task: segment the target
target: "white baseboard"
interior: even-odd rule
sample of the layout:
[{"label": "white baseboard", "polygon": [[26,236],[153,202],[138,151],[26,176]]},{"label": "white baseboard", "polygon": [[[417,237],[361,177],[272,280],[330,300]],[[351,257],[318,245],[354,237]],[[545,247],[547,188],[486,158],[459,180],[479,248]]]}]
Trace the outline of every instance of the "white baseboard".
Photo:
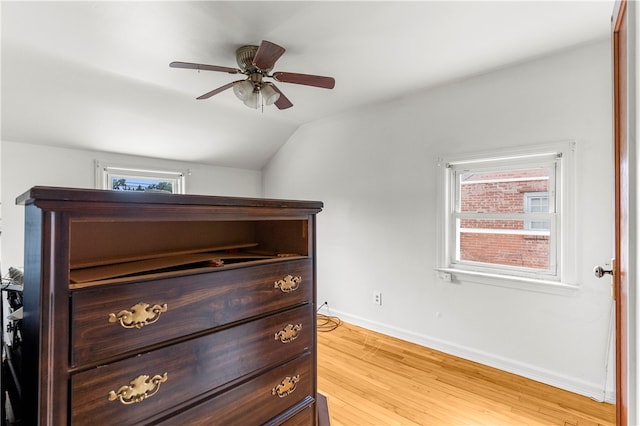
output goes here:
[{"label": "white baseboard", "polygon": [[601,402],[615,403],[615,392],[611,389],[603,389],[601,385],[588,382],[518,361],[460,345],[440,339],[434,338],[366,319],[333,309],[322,308],[321,313],[339,317],[342,321],[439,351],[505,371],[575,393],[586,396],[594,400]]}]

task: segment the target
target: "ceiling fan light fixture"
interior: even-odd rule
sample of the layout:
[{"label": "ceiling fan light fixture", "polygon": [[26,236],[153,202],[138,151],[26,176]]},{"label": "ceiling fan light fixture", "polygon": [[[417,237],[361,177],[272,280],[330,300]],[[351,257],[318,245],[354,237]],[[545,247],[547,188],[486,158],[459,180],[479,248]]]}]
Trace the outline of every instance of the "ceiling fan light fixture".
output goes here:
[{"label": "ceiling fan light fixture", "polygon": [[263,99],[264,105],[271,105],[275,103],[280,97],[280,93],[275,90],[270,83],[266,83],[261,87],[261,92]]},{"label": "ceiling fan light fixture", "polygon": [[234,83],[233,88],[234,93],[238,99],[245,101],[253,94],[254,88],[253,82],[248,79],[240,82]]},{"label": "ceiling fan light fixture", "polygon": [[257,109],[260,105],[260,95],[259,91],[253,91],[246,97],[248,98],[244,99],[244,104],[248,107],[253,109]]}]

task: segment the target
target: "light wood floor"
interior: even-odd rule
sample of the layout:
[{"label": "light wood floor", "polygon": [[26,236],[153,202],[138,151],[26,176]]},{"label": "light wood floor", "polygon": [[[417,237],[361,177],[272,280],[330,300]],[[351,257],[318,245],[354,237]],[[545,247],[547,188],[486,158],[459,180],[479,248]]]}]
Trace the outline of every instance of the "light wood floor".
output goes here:
[{"label": "light wood floor", "polygon": [[318,333],[318,391],[327,396],[332,426],[451,425],[560,425],[564,426],[615,425],[615,405],[603,403],[514,375],[351,325],[343,324],[333,331]]}]

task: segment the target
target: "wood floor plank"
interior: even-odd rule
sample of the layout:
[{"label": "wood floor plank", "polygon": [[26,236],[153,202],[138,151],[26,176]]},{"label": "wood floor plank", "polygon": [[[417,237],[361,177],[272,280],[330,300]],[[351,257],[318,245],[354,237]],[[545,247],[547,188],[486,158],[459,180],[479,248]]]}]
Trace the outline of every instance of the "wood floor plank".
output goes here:
[{"label": "wood floor plank", "polygon": [[615,426],[615,405],[603,403],[512,374],[348,324],[343,324],[332,331],[318,333],[318,388],[327,398],[332,426],[355,426],[471,425],[592,426]]}]

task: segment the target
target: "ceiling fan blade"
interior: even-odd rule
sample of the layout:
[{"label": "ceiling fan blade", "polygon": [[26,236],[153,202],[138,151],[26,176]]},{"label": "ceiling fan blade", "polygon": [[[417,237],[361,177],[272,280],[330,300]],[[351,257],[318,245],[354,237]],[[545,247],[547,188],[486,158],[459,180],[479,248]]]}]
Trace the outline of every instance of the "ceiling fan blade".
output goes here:
[{"label": "ceiling fan blade", "polygon": [[274,84],[271,84],[271,86],[274,90],[280,94],[279,98],[278,99],[274,104],[280,110],[289,108],[293,106],[291,102]]},{"label": "ceiling fan blade", "polygon": [[202,64],[183,62],[171,62],[170,67],[176,68],[180,68],[201,70],[216,71],[225,72],[231,74],[235,74],[243,72],[235,68],[219,66]]},{"label": "ceiling fan blade", "polygon": [[207,99],[219,93],[232,87],[234,84],[244,80],[239,80],[227,84],[220,87],[204,94],[196,98],[196,99],[200,100]]},{"label": "ceiling fan blade", "polygon": [[258,49],[255,55],[253,60],[253,64],[259,69],[264,70],[269,70],[274,67],[275,62],[285,53],[285,48],[268,41],[263,40]]},{"label": "ceiling fan blade", "polygon": [[335,86],[335,78],[330,77],[284,72],[275,72],[272,76],[276,81],[290,83],[305,85],[329,89],[333,89]]}]

